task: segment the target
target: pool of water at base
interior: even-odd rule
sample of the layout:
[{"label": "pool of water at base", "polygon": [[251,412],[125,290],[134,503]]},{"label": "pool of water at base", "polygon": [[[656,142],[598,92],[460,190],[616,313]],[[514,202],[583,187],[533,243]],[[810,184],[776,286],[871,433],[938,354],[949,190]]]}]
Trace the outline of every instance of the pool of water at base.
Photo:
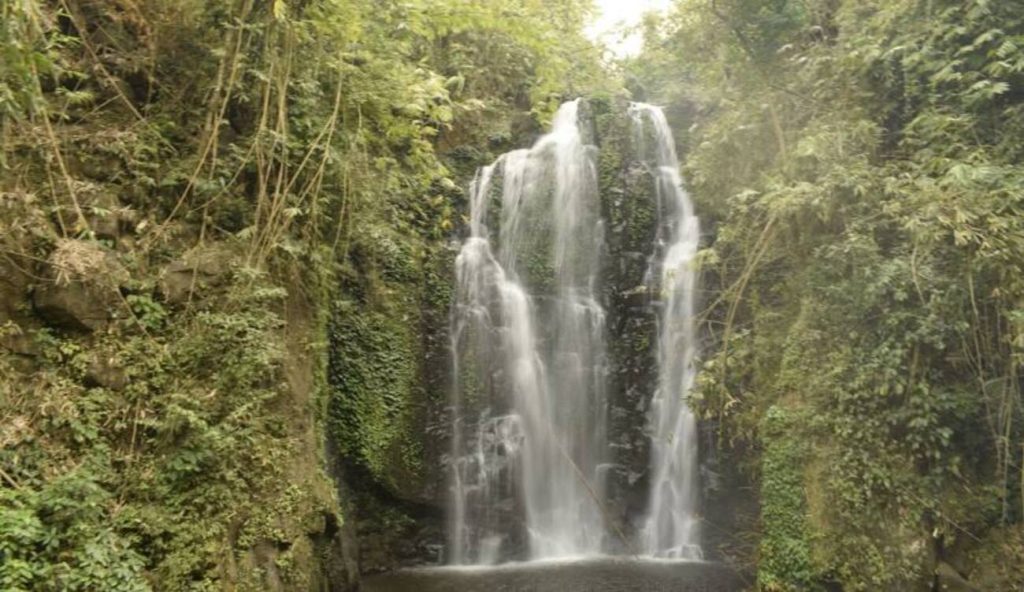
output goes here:
[{"label": "pool of water at base", "polygon": [[362,583],[361,592],[740,592],[747,587],[743,577],[735,570],[723,564],[710,562],[606,557],[514,563],[488,567],[467,567],[455,566],[414,568],[365,577]]}]

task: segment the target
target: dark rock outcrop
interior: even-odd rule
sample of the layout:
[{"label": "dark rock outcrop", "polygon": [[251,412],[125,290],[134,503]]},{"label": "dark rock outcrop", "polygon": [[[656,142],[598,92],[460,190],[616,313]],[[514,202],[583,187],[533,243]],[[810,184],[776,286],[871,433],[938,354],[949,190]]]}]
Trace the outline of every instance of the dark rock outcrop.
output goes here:
[{"label": "dark rock outcrop", "polygon": [[65,239],[60,242],[48,261],[46,281],[36,286],[32,296],[33,307],[38,315],[50,326],[65,330],[90,332],[102,330],[117,316],[123,302],[118,288],[127,278],[127,273],[117,260],[114,254],[95,243],[85,241]]},{"label": "dark rock outcrop", "polygon": [[964,578],[958,571],[949,564],[945,562],[938,563],[935,573],[936,583],[936,589],[941,592],[981,592],[981,589],[975,586]]}]

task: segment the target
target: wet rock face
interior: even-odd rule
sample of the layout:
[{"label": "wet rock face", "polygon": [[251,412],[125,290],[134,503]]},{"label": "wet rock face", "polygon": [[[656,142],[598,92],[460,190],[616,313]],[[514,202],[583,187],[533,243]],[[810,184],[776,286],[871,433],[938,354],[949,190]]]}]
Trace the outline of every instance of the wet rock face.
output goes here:
[{"label": "wet rock face", "polygon": [[602,216],[605,221],[607,251],[604,260],[605,305],[608,313],[609,347],[609,443],[612,454],[608,485],[608,503],[616,521],[621,524],[628,538],[640,527],[647,503],[649,439],[645,431],[647,408],[657,380],[656,338],[657,334],[657,316],[645,281],[656,233],[657,217],[652,193],[654,180],[650,173],[637,164],[631,155],[636,154],[629,118],[624,116],[625,105],[594,103],[593,108],[596,140],[600,145],[599,182],[601,194]]},{"label": "wet rock face", "polygon": [[719,425],[712,421],[702,421],[699,430],[700,465],[701,517],[702,522],[701,539],[705,559],[725,561],[735,564],[743,564],[755,551],[751,546],[753,542],[737,533],[750,532],[757,527],[760,511],[757,495],[749,475],[743,472],[741,459],[750,457],[751,450],[730,447],[719,441]]}]

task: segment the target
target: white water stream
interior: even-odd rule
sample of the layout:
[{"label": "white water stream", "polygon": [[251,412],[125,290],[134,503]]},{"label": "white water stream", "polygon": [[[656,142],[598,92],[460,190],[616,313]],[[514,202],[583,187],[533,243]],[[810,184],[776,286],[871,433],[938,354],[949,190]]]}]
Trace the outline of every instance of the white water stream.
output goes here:
[{"label": "white water stream", "polygon": [[[651,438],[651,480],[648,515],[643,531],[643,552],[652,556],[691,559],[702,559],[697,512],[697,430],[695,417],[686,402],[695,380],[696,336],[694,318],[697,277],[694,264],[700,237],[699,222],[690,199],[683,187],[673,138],[662,109],[647,104],[633,103],[630,109],[640,156],[652,165],[656,180],[656,196],[661,226],[654,258],[649,275],[658,278],[657,287],[661,303],[658,342],[658,386],[651,403],[649,418]],[[656,145],[646,146],[647,130],[651,131]]]},{"label": "white water stream", "polygon": [[[455,565],[490,565],[508,559],[534,560],[597,555],[607,550],[613,537],[605,504],[605,473],[608,467],[606,317],[599,284],[605,237],[597,185],[596,148],[585,141],[576,100],[560,106],[550,131],[530,149],[509,152],[478,172],[471,187],[470,232],[456,261],[456,291],[451,323],[454,372],[448,560]],[[651,556],[697,559],[695,421],[684,401],[694,379],[693,297],[696,278],[691,266],[700,234],[690,201],[682,189],[672,137],[660,109],[635,103],[630,110],[638,142],[638,159],[648,164],[656,179],[656,200],[661,223],[651,269],[662,305],[658,342],[658,389],[652,398],[649,428],[652,440],[650,513],[642,530],[640,547]],[[649,131],[655,143],[645,147]]]},{"label": "white water stream", "polygon": [[[551,130],[530,149],[510,152],[479,171],[471,189],[471,233],[457,259],[457,290],[452,334],[456,363],[455,410],[479,408],[479,419],[457,412],[452,452],[453,468],[450,557],[454,564],[489,564],[515,553],[515,547],[527,547],[525,558],[536,559],[594,554],[601,550],[605,529],[595,493],[603,489],[597,467],[603,461],[605,446],[605,312],[597,300],[595,290],[603,244],[593,147],[585,144],[578,123],[579,100],[561,105]],[[525,533],[525,541],[516,540],[516,529]],[[475,423],[471,438],[464,431]]]}]

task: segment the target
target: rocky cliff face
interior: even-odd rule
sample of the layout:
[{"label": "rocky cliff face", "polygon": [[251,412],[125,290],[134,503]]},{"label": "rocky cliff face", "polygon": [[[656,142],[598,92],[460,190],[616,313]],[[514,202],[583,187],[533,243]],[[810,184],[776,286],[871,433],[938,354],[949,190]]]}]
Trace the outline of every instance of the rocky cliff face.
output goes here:
[{"label": "rocky cliff face", "polygon": [[635,158],[634,134],[624,101],[590,101],[596,142],[599,148],[599,183],[608,252],[604,264],[605,305],[608,313],[610,382],[609,387],[609,444],[614,465],[609,478],[609,502],[624,533],[631,538],[639,526],[647,504],[649,439],[645,432],[648,404],[657,384],[657,312],[652,305],[657,297],[649,291],[646,275],[653,252],[658,222],[654,195],[655,179]]}]

